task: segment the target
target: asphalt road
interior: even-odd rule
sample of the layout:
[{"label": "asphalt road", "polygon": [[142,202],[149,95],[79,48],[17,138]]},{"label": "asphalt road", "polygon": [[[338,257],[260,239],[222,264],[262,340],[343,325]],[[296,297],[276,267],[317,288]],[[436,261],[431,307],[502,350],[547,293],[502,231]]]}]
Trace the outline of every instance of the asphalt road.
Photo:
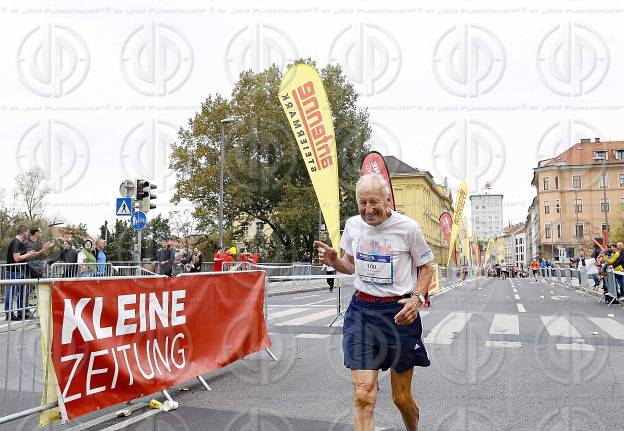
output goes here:
[{"label": "asphalt road", "polygon": [[[576,290],[529,279],[483,279],[459,284],[433,299],[431,308],[422,312],[425,342],[432,364],[429,368],[416,368],[413,390],[421,409],[421,430],[620,430],[624,428],[620,412],[624,390],[624,310],[618,306],[608,308],[593,296],[580,296]],[[212,389],[209,393],[196,382],[187,382],[188,391],[170,390],[181,406],[177,411],[165,413],[145,408],[146,398],[135,402],[128,418],[102,421],[103,415],[119,409],[113,409],[85,418],[79,422],[95,421],[80,429],[174,430],[352,430],[352,390],[349,371],[343,367],[342,358],[340,316],[333,328],[327,327],[337,314],[336,292],[317,291],[270,297],[269,302],[269,328],[277,361],[272,361],[267,353],[260,352],[205,377]],[[400,416],[391,399],[389,374],[381,374],[375,426],[381,430],[404,430]],[[342,304],[348,304],[352,290],[347,288],[342,291]],[[19,422],[21,429],[31,429],[35,421]]]}]

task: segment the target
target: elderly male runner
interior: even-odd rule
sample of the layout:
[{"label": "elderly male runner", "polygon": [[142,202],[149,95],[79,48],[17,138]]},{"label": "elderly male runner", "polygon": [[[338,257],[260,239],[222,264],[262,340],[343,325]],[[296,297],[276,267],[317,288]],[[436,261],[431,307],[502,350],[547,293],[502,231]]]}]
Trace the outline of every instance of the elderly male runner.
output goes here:
[{"label": "elderly male runner", "polygon": [[389,209],[390,192],[389,186],[380,174],[368,174],[361,177],[356,186],[356,195],[360,215],[348,218],[340,244],[346,254],[340,259],[336,250],[319,241],[315,242],[319,249],[321,263],[334,267],[340,273],[355,274],[355,292],[346,313],[343,328],[343,349],[345,366],[351,369],[354,392],[355,416],[355,431],[374,431],[374,409],[376,401],[378,371],[391,368],[392,399],[400,411],[407,430],[418,430],[419,408],[411,393],[413,366],[429,366],[430,362],[421,339],[422,327],[418,312],[424,301],[423,294],[427,291],[434,269],[430,263],[433,257],[416,221]]}]

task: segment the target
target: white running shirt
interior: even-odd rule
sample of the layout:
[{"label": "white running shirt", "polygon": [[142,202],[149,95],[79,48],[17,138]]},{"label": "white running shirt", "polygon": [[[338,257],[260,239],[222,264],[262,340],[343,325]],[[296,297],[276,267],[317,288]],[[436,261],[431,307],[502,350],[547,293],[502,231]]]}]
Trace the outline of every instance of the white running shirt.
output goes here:
[{"label": "white running shirt", "polygon": [[378,226],[372,226],[366,223],[359,215],[349,218],[346,223],[340,245],[345,252],[354,258],[356,276],[354,285],[357,290],[379,297],[402,295],[413,292],[417,282],[417,267],[433,261],[433,254],[425,240],[417,222],[399,213],[392,211],[390,217]]}]

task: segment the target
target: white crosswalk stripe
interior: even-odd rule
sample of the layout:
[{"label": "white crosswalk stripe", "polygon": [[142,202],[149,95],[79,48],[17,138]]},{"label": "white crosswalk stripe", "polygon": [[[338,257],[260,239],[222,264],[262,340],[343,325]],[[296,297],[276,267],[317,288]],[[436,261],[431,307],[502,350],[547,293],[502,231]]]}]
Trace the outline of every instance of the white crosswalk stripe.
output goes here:
[{"label": "white crosswalk stripe", "polygon": [[616,321],[610,318],[588,318],[589,320],[601,329],[612,337],[619,340],[624,340],[624,326]]},{"label": "white crosswalk stripe", "polygon": [[578,338],[582,338],[581,334],[577,331],[565,317],[561,316],[540,316],[542,321],[544,324],[549,335],[557,337]]},{"label": "white crosswalk stripe", "polygon": [[426,343],[435,344],[452,344],[456,336],[464,327],[471,316],[471,313],[459,312],[453,312],[447,316],[431,330],[427,336],[423,341]]},{"label": "white crosswalk stripe", "polygon": [[490,329],[489,333],[492,334],[519,335],[519,322],[518,315],[499,314],[495,314]]},{"label": "white crosswalk stripe", "polygon": [[303,308],[290,308],[292,309],[287,309],[282,311],[276,312],[269,312],[269,316],[268,319],[270,320],[283,317],[288,316],[306,311],[309,309]]},{"label": "white crosswalk stripe", "polygon": [[283,322],[277,324],[276,326],[292,326],[303,325],[332,316],[336,316],[336,311],[333,307],[332,309],[325,310],[293,319]]}]

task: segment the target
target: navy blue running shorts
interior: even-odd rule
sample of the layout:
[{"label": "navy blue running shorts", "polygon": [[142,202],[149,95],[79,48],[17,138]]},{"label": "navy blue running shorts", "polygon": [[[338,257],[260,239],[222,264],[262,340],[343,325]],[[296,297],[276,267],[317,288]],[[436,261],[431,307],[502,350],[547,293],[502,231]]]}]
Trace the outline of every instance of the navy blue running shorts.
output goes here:
[{"label": "navy blue running shorts", "polygon": [[356,298],[354,294],[345,315],[343,327],[343,341],[344,363],[346,367],[355,370],[386,370],[390,367],[400,374],[416,366],[426,367],[431,364],[422,340],[422,324],[420,314],[411,325],[397,325],[394,321],[394,316],[405,306],[397,302],[377,303],[362,301]]}]

